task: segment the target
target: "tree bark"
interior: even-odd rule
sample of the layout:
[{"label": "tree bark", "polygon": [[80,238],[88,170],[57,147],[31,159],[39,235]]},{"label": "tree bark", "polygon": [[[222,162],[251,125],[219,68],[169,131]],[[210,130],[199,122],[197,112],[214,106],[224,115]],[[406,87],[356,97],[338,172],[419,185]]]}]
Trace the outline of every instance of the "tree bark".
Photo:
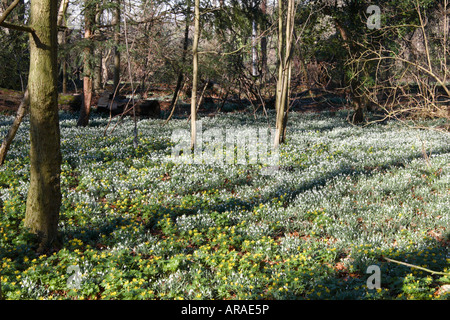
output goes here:
[{"label": "tree bark", "polygon": [[[279,115],[279,110],[280,104],[279,99],[281,98],[282,78],[282,72],[284,68],[284,60],[283,35],[284,33],[283,28],[284,24],[283,19],[283,0],[278,0],[278,41],[277,39],[278,57],[277,61],[278,65],[278,78],[276,88],[276,97],[275,106],[276,114]],[[279,121],[276,121],[276,128],[278,128]],[[277,143],[274,144],[277,145]]]},{"label": "tree bark", "polygon": [[189,38],[190,15],[190,1],[188,0],[187,3],[186,19],[185,26],[185,31],[183,43],[183,49],[182,53],[181,66],[179,71],[178,74],[176,86],[173,97],[171,103],[170,108],[174,108],[179,96],[179,91],[181,90],[183,79],[184,65],[185,65],[188,46]]},{"label": "tree bark", "polygon": [[28,86],[30,98],[30,183],[27,197],[24,227],[38,236],[39,251],[58,244],[57,228],[61,201],[60,178],[61,163],[59,119],[58,117],[57,68],[57,1],[49,0],[31,0],[30,24],[36,33],[30,35],[30,65]]},{"label": "tree bark", "polygon": [[196,146],[196,141],[197,133],[196,126],[197,114],[196,110],[197,100],[198,75],[198,48],[200,29],[200,23],[199,0],[195,0],[194,19],[194,27],[193,52],[193,77],[192,84],[191,107],[191,144],[190,146],[193,150]]},{"label": "tree bark", "polygon": [[63,94],[67,94],[67,62],[65,58],[63,58],[62,65],[62,92]]},{"label": "tree bark", "polygon": [[63,26],[65,25],[64,21],[66,14],[69,2],[69,0],[62,0],[60,4],[58,12],[57,23],[58,27]]},{"label": "tree bark", "polygon": [[[292,44],[295,10],[295,4],[294,0],[288,0],[288,4],[286,18],[285,31],[283,36],[283,27],[282,0],[279,0],[279,38],[278,42],[279,48],[279,75],[277,83],[276,112],[276,127],[274,143],[274,148],[278,148],[280,144],[285,142],[288,111],[288,107],[290,99],[291,65]],[[285,42],[284,49],[283,48],[283,42]]]},{"label": "tree bark", "polygon": [[119,49],[120,41],[120,18],[121,14],[120,5],[120,0],[116,0],[116,6],[114,16],[114,25],[115,23],[114,38],[115,43],[114,50],[114,67],[113,84],[114,88],[113,89],[115,93],[116,91],[120,81],[120,53]]},{"label": "tree bark", "polygon": [[[265,78],[267,74],[268,69],[267,64],[267,38],[264,34],[263,36],[261,36],[260,44],[261,48],[261,69],[262,77]],[[266,0],[262,0],[261,3],[261,12],[265,17],[267,10]],[[261,31],[263,34],[266,30],[266,26],[264,22],[261,27]]]},{"label": "tree bark", "polygon": [[[103,51],[102,47],[99,42],[96,42],[94,52],[94,56],[93,79],[93,91],[96,93],[100,92],[102,88],[102,59]],[[99,3],[97,3],[96,8],[95,19],[95,23],[98,27],[101,23],[101,20],[102,10]]]},{"label": "tree bark", "polygon": [[93,90],[93,73],[91,64],[90,60],[92,56],[93,52],[91,44],[92,28],[94,20],[94,7],[86,1],[85,12],[85,30],[84,37],[87,42],[83,54],[83,104],[80,111],[80,115],[76,126],[87,126],[89,123],[90,112]]},{"label": "tree bark", "polygon": [[[57,19],[57,23],[58,27],[64,27],[62,30],[58,29],[58,45],[65,44],[66,42],[66,37],[65,18],[69,2],[69,0],[62,0],[59,7]],[[62,67],[62,93],[65,94],[67,93],[67,63],[66,58],[67,57],[63,56],[60,62]]]},{"label": "tree bark", "polygon": [[252,22],[252,75],[253,77],[257,77],[258,75],[257,50],[257,26],[256,22],[255,17],[253,17]]},{"label": "tree bark", "polygon": [[101,91],[102,89],[102,50],[101,48],[97,48],[93,51],[95,51],[94,55],[95,59],[94,73],[93,76],[93,92],[97,93]]}]

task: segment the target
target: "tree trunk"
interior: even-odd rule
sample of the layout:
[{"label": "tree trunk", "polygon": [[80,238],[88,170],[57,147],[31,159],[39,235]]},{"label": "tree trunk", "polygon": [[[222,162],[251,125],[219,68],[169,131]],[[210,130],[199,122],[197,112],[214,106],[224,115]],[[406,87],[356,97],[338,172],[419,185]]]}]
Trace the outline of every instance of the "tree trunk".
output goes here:
[{"label": "tree trunk", "polygon": [[[284,33],[283,28],[284,24],[283,19],[283,0],[278,0],[278,40],[277,45],[278,53],[278,57],[277,61],[278,65],[278,76],[276,88],[276,94],[275,109],[278,118],[280,103],[279,101],[281,97],[282,81],[282,74],[284,67],[284,60],[283,55],[284,57],[283,38],[284,40],[283,33]],[[278,128],[279,122],[277,119],[276,124],[276,128]],[[276,142],[275,145],[279,145]],[[280,139],[275,139],[278,140]]]},{"label": "tree trunk", "polygon": [[114,40],[115,44],[114,49],[114,68],[113,83],[114,89],[113,87],[114,92],[116,92],[118,85],[119,87],[120,77],[120,53],[119,49],[120,41],[120,18],[121,14],[120,5],[120,0],[116,0],[116,5],[114,17],[115,30],[114,31]]},{"label": "tree trunk", "polygon": [[65,21],[64,21],[68,6],[69,2],[69,0],[61,0],[61,1],[58,12],[57,23],[58,26],[65,26]]},{"label": "tree trunk", "polygon": [[[354,112],[352,116],[352,123],[357,124],[363,122],[365,117],[366,101],[362,94],[358,93],[359,88],[361,84],[359,77],[355,77],[351,79],[349,79],[345,71],[344,78],[345,84],[349,86],[350,94],[352,101]],[[353,59],[356,50],[350,38],[350,36],[347,30],[339,20],[335,17],[335,24],[343,40],[344,48],[348,51],[349,59]]]},{"label": "tree trunk", "polygon": [[[261,36],[260,44],[261,48],[261,70],[262,76],[264,80],[267,75],[267,70],[268,72],[267,65],[267,37],[265,36]],[[262,0],[261,3],[261,11],[264,17],[266,14],[267,8],[266,1],[267,0]],[[266,27],[265,22],[261,27],[261,31],[263,34],[266,30]]]},{"label": "tree trunk", "polygon": [[[93,79],[93,91],[98,94],[102,88],[102,60],[103,50],[102,46],[98,40],[95,44],[94,55]],[[99,2],[96,5],[95,19],[95,23],[98,27],[101,23],[101,16],[103,12]],[[97,30],[97,35],[101,31]]]},{"label": "tree trunk", "polygon": [[178,74],[176,86],[173,97],[171,103],[170,108],[175,108],[175,104],[178,99],[182,84],[183,80],[183,75],[187,52],[189,39],[190,12],[191,8],[190,7],[190,1],[188,0],[187,3],[186,19],[185,26],[185,31],[183,43],[183,49],[181,62],[181,66],[179,71]]},{"label": "tree trunk", "polygon": [[90,60],[92,56],[93,52],[91,44],[92,29],[93,25],[94,17],[93,7],[86,1],[85,12],[85,32],[84,37],[87,42],[83,54],[83,104],[80,111],[80,115],[76,126],[87,126],[89,122],[90,111],[92,98],[93,84],[92,80],[93,76],[92,66]]},{"label": "tree trunk", "polygon": [[197,133],[196,126],[197,114],[196,110],[197,100],[198,75],[198,48],[200,29],[200,23],[199,0],[195,0],[194,21],[194,32],[193,49],[192,47],[193,55],[193,77],[192,84],[191,107],[191,149],[194,149],[196,146],[196,141]]},{"label": "tree trunk", "polygon": [[60,179],[61,162],[60,143],[60,133],[58,113],[57,68],[57,1],[49,0],[31,0],[30,25],[35,31],[30,37],[30,65],[28,86],[30,98],[30,182],[27,199],[24,227],[38,236],[39,251],[58,244],[57,229],[61,202]]},{"label": "tree trunk", "polygon": [[94,50],[95,63],[93,77],[93,90],[96,94],[102,90],[102,49],[98,47]]},{"label": "tree trunk", "polygon": [[[286,20],[284,36],[283,35],[283,25],[282,4],[282,0],[279,0],[279,38],[278,42],[279,48],[279,76],[277,84],[276,111],[276,127],[274,143],[274,148],[278,148],[280,144],[285,142],[288,111],[289,100],[290,102],[291,63],[292,45],[295,9],[295,4],[294,0],[288,0],[288,6],[286,16]],[[282,47],[285,40],[284,51]]]},{"label": "tree trunk", "polygon": [[67,62],[65,58],[63,58],[62,65],[62,92],[63,94],[67,94]]},{"label": "tree trunk", "polygon": [[255,77],[258,75],[257,56],[257,26],[255,18],[253,18],[252,23],[252,76]]},{"label": "tree trunk", "polygon": [[[58,27],[65,27],[66,23],[65,18],[68,6],[69,0],[62,0],[59,7],[57,19],[57,23]],[[67,94],[67,65],[66,58],[67,57],[63,56],[60,63],[61,63],[62,67],[62,90],[63,94]],[[58,33],[58,45],[65,44],[66,42],[66,29],[64,28],[63,30],[59,30]]]}]

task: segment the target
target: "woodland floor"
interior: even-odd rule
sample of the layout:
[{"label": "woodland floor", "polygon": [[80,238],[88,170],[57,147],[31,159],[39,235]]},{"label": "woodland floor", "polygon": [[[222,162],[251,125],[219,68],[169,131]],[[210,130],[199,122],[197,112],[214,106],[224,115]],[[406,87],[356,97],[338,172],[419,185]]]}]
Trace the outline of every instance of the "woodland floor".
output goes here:
[{"label": "woodland floor", "polygon": [[[228,151],[194,159],[186,153],[173,153],[174,147],[189,137],[189,123],[182,111],[164,126],[165,113],[158,119],[138,119],[138,146],[133,146],[134,121],[128,116],[121,121],[93,112],[88,128],[76,127],[77,113],[60,110],[62,164],[61,187],[63,196],[59,225],[63,246],[45,254],[38,254],[23,226],[29,177],[29,120],[26,116],[13,142],[5,163],[0,169],[0,270],[3,296],[7,299],[133,299],[273,300],[372,299],[425,300],[449,298],[450,240],[450,146],[447,133],[409,128],[393,120],[364,127],[351,125],[347,120],[349,110],[343,109],[337,97],[321,97],[322,106],[304,103],[300,106],[315,112],[290,112],[286,143],[280,149],[274,166],[268,161],[270,152],[260,154],[257,162],[210,162],[214,157],[224,156]],[[201,119],[204,130],[233,128],[238,142],[249,145],[243,133],[249,128],[254,133],[274,126],[274,110],[269,110],[267,118],[261,111],[254,115],[252,107],[230,103],[226,112],[215,113],[216,105],[205,105]],[[371,287],[369,267],[380,267],[381,286]],[[13,114],[0,116],[0,134],[4,137],[13,120]],[[330,103],[336,103],[336,110],[319,110]],[[423,125],[435,126],[443,123],[438,121],[424,121]],[[390,262],[384,258],[405,262],[411,266]],[[214,143],[210,141],[205,146],[205,153]],[[13,106],[5,104],[5,111],[11,111]],[[239,155],[238,143],[232,151]],[[216,150],[222,151],[223,145],[217,144]]]}]

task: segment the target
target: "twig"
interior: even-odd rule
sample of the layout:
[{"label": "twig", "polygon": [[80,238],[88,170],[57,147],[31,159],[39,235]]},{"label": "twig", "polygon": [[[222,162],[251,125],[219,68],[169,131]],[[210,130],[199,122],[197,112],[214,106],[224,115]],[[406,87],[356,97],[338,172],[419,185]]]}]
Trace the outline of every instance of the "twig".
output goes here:
[{"label": "twig", "polygon": [[443,275],[450,275],[450,273],[441,272],[435,271],[422,267],[407,263],[399,261],[385,257],[383,257],[386,261],[395,263],[422,270],[428,272],[432,274]]},{"label": "twig", "polygon": [[[104,132],[104,136],[106,136],[107,131],[112,119],[112,108],[114,101],[114,100],[119,89],[119,85],[117,85],[115,89],[110,103],[109,104],[109,120],[105,128]],[[121,78],[119,78],[119,83],[120,85]]]},{"label": "twig", "polygon": [[[196,111],[197,113],[202,102],[205,91],[209,83],[209,79],[205,84],[202,91],[200,96],[197,102],[196,109]],[[187,120],[189,122],[191,118],[191,116],[190,114]]]},{"label": "twig", "polygon": [[[110,133],[112,133],[119,124],[125,115],[131,111],[135,112],[135,107],[134,102],[130,108],[129,107],[130,103],[130,99],[129,99],[123,110],[121,114],[116,115],[115,117],[119,117],[119,119],[112,129],[111,129]],[[139,85],[138,86],[138,87],[133,90],[135,91],[132,91],[132,98],[134,101],[134,96],[137,89],[138,89]],[[137,134],[136,125],[136,121],[135,124],[135,137],[133,138],[137,139]],[[111,110],[110,108],[110,112],[111,114]]]},{"label": "twig", "polygon": [[133,145],[135,149],[137,148],[138,144],[138,139],[137,124],[135,106],[135,92],[133,82],[130,58],[130,51],[128,41],[127,24],[127,20],[125,17],[124,22],[124,31],[126,47],[127,57],[129,75],[132,92],[133,96],[132,97],[132,107],[134,123],[134,134]]},{"label": "twig", "polygon": [[[419,135],[418,136],[419,140],[421,141],[422,147],[422,152],[424,159],[426,163],[427,168],[430,169],[431,167],[430,160],[430,156],[428,155],[426,150],[424,141],[421,139]],[[431,156],[431,152],[430,150],[430,154]]]},{"label": "twig", "polygon": [[184,90],[186,83],[187,82],[184,82],[180,90],[178,90],[177,94],[174,101],[171,112],[168,117],[163,124],[165,126],[172,117],[177,106],[177,105],[181,91],[185,91]]}]

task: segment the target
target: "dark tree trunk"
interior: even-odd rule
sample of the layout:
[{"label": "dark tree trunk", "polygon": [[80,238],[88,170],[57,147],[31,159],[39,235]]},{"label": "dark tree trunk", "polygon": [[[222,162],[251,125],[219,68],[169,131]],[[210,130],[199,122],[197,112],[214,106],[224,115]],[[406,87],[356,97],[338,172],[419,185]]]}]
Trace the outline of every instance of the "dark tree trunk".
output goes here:
[{"label": "dark tree trunk", "polygon": [[184,72],[183,68],[185,64],[188,46],[189,38],[190,14],[190,1],[188,1],[187,4],[186,18],[185,31],[183,43],[183,48],[181,65],[178,74],[176,86],[173,97],[171,103],[170,108],[174,108],[179,95],[179,92],[181,89],[182,84],[183,80],[183,72]]}]

